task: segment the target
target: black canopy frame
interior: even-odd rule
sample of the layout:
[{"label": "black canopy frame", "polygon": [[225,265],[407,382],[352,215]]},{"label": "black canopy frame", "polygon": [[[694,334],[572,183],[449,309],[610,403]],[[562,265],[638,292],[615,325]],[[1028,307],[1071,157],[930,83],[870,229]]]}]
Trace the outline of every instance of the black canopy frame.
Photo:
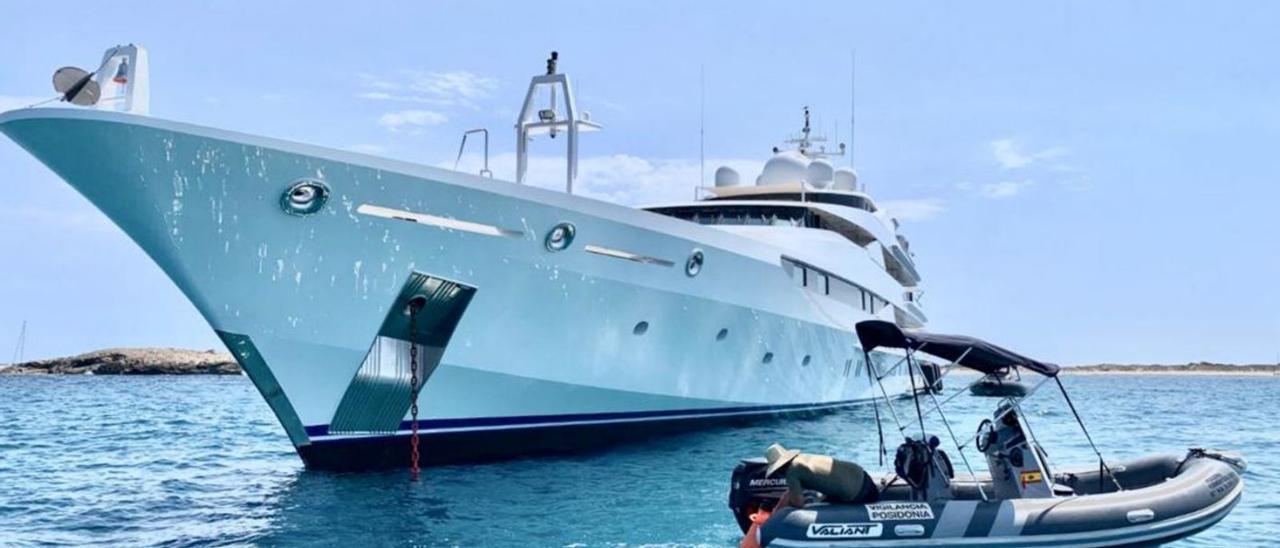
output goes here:
[{"label": "black canopy frame", "polygon": [[[918,388],[915,378],[917,374],[923,379],[923,372],[913,354],[922,352],[951,361],[951,367],[960,366],[981,372],[984,376],[973,384],[989,377],[999,378],[1022,369],[1033,371],[1046,377],[1031,392],[1021,397],[1009,396],[1010,410],[1018,409],[1021,416],[1019,401],[1029,396],[1049,380],[1054,380],[1099,462],[1100,469],[1107,475],[1119,490],[1123,489],[1092,439],[1059,376],[1061,369],[1058,365],[1033,359],[974,337],[902,330],[896,323],[880,320],[866,320],[856,324],[855,329],[862,346],[870,380],[880,385],[881,392],[900,433],[905,433],[906,428],[900,421],[882,382],[887,373],[879,373],[873,363],[870,353],[877,348],[903,349],[905,356],[889,370],[895,369],[905,361],[907,365],[912,389],[911,394],[922,434],[926,433],[919,392],[926,391],[942,420],[969,472],[974,473],[963,450],[965,445],[960,443],[942,411],[942,405],[966,389],[963,389],[940,403],[932,390]],[[878,408],[876,418],[882,459],[885,452],[883,429]],[[987,501],[986,493],[979,487],[982,498]],[[1043,481],[1052,482],[1052,478],[1044,477]],[[1028,431],[1028,435],[1035,441],[1034,434]]]},{"label": "black canopy frame", "polygon": [[1060,370],[1058,365],[1036,360],[973,337],[958,335],[949,335],[916,331],[904,331],[892,322],[880,320],[870,320],[857,323],[856,331],[865,352],[869,352],[878,347],[895,348],[926,353],[987,374],[1006,372],[1020,367],[1050,377],[1056,377]]}]

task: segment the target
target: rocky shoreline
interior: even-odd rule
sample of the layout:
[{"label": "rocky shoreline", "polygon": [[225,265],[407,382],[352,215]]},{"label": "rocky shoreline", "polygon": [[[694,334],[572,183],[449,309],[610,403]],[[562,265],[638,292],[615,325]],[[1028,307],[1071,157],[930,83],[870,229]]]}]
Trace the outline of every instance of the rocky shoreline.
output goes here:
[{"label": "rocky shoreline", "polygon": [[1260,364],[1242,365],[1205,362],[1197,362],[1189,364],[1175,365],[1110,364],[1103,364],[1067,367],[1063,370],[1073,374],[1123,374],[1146,375],[1160,374],[1173,375],[1234,375],[1257,376],[1280,376],[1280,364]]},{"label": "rocky shoreline", "polygon": [[242,370],[230,354],[213,350],[201,351],[166,348],[120,348],[103,350],[74,356],[26,362],[0,368],[0,375],[167,375],[205,374],[218,375],[238,375]]}]

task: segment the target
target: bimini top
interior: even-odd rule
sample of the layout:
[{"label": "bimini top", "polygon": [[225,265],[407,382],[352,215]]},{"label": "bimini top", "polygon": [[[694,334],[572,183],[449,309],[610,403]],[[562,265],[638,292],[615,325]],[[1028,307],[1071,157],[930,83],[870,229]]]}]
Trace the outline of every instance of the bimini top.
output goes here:
[{"label": "bimini top", "polygon": [[1022,367],[1047,376],[1056,376],[1060,369],[1058,365],[1035,360],[979,339],[967,336],[930,333],[918,331],[903,331],[894,323],[881,320],[867,320],[856,324],[856,330],[864,350],[868,353],[876,347],[901,348],[924,352],[985,373],[992,373],[1017,367]]}]

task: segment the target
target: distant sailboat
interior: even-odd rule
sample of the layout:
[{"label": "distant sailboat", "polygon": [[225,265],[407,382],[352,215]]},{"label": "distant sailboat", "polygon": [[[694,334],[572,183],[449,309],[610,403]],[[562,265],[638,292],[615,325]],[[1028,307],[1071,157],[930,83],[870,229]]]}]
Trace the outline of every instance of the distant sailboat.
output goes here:
[{"label": "distant sailboat", "polygon": [[22,363],[24,359],[25,349],[25,342],[27,322],[24,319],[15,348],[11,361],[8,365],[13,366]]}]

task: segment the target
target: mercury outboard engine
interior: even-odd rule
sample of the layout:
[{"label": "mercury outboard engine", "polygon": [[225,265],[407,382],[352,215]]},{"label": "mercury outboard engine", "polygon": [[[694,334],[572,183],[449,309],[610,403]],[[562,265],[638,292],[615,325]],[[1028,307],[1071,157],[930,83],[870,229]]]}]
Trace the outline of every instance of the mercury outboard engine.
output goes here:
[{"label": "mercury outboard engine", "polygon": [[[764,476],[768,466],[766,459],[761,458],[742,459],[733,471],[728,502],[738,524],[745,534],[751,525],[750,516],[760,509],[772,510],[787,490],[785,477],[779,474],[771,478]],[[804,494],[807,502],[815,502],[819,497],[819,493],[806,490]]]}]

